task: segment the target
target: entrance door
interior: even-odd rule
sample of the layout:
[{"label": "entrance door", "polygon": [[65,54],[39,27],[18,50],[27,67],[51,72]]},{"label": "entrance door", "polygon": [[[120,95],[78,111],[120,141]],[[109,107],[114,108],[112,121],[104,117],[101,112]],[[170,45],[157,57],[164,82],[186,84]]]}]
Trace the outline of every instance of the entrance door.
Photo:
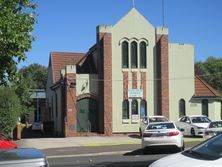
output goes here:
[{"label": "entrance door", "polygon": [[77,102],[77,131],[80,132],[98,132],[98,108],[97,101],[93,99],[87,98],[86,98]]}]

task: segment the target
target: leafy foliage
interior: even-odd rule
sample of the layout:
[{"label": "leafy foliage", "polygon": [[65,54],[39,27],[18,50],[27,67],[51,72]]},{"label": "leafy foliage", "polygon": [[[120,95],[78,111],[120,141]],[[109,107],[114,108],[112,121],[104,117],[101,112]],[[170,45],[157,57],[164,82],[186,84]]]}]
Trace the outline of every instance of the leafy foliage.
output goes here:
[{"label": "leafy foliage", "polygon": [[9,134],[14,127],[15,127],[18,120],[19,115],[20,117],[21,108],[20,101],[18,97],[13,89],[8,87],[0,87],[0,130],[4,133]]},{"label": "leafy foliage", "polygon": [[34,25],[36,22],[36,16],[33,10],[36,8],[36,4],[32,3],[32,0],[0,0],[0,56],[0,60],[1,64],[0,69],[0,85],[4,85],[8,84],[8,81],[15,79],[17,70],[16,64],[26,59],[25,53],[31,49],[31,44],[34,39],[33,35],[30,33],[33,31]]},{"label": "leafy foliage", "polygon": [[222,92],[222,58],[209,57],[205,62],[197,62],[196,64],[197,68],[199,68],[202,73],[203,78],[213,87],[219,91],[221,94]]}]

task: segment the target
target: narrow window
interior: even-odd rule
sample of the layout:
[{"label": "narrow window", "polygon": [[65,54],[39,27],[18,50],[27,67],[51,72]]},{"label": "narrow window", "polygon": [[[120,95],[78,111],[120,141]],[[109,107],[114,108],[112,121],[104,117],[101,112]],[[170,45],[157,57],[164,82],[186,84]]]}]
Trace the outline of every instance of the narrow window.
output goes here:
[{"label": "narrow window", "polygon": [[137,68],[137,44],[135,41],[131,43],[131,68]]},{"label": "narrow window", "polygon": [[146,100],[141,100],[140,105],[140,117],[141,119],[147,116],[147,104]]},{"label": "narrow window", "polygon": [[146,44],[145,42],[141,42],[140,45],[140,68],[146,68],[146,63],[147,59],[146,56],[147,58]]},{"label": "narrow window", "polygon": [[129,56],[128,51],[128,42],[126,41],[125,40],[122,44],[122,68],[128,68],[129,66],[128,59],[129,61],[129,57],[128,54]]},{"label": "narrow window", "polygon": [[124,100],[122,103],[122,119],[129,119],[129,101],[128,100]]},{"label": "narrow window", "polygon": [[132,115],[138,115],[138,104],[137,100],[133,100],[131,104],[131,111]]},{"label": "narrow window", "polygon": [[182,98],[179,102],[179,117],[182,117],[186,115],[186,111],[185,100],[183,99]]},{"label": "narrow window", "polygon": [[202,115],[204,115],[208,117],[209,116],[208,113],[208,100],[204,99],[203,101],[202,99]]}]

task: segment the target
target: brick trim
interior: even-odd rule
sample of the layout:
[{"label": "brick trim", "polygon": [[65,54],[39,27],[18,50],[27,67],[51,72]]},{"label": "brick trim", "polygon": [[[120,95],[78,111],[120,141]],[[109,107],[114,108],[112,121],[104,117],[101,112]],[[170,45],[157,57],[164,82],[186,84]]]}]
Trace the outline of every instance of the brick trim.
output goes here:
[{"label": "brick trim", "polygon": [[132,87],[133,89],[137,89],[137,72],[132,72]]},{"label": "brick trim", "polygon": [[128,81],[129,75],[128,77],[128,72],[123,72],[123,98],[124,100],[128,99]]},{"label": "brick trim", "polygon": [[142,72],[141,75],[141,86],[143,90],[143,99],[147,100],[146,99],[146,72]]}]

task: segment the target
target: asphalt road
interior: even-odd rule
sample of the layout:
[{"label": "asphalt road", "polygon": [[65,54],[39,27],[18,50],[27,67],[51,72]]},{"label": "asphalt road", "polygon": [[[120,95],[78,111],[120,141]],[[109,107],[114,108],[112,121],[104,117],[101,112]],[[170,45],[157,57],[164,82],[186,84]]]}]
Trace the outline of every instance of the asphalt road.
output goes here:
[{"label": "asphalt road", "polygon": [[[156,149],[152,151],[145,155],[143,153],[140,145],[120,145],[118,146],[111,146],[89,147],[74,147],[54,149],[50,149],[42,150],[46,155],[51,167],[89,167],[146,167],[156,160],[170,154],[175,153],[175,149]],[[185,144],[186,148],[189,148],[199,143],[200,142],[190,142]]]}]

